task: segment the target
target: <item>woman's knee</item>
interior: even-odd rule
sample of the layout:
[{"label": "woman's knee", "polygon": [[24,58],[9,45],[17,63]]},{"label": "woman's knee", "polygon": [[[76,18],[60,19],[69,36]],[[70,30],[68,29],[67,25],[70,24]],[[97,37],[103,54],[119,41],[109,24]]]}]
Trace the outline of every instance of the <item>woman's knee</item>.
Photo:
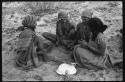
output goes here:
[{"label": "woman's knee", "polygon": [[74,47],[74,51],[77,51],[78,49],[79,47],[80,49],[80,45],[79,44]]}]

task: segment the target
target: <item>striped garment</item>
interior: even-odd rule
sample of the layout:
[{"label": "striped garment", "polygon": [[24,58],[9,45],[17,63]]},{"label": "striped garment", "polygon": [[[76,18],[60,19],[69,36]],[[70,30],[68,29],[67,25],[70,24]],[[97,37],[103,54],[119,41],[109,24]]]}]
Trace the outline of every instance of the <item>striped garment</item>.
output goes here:
[{"label": "striped garment", "polygon": [[32,27],[36,26],[36,24],[37,18],[35,16],[29,15],[27,16],[26,16],[22,22],[22,24],[26,27]]}]

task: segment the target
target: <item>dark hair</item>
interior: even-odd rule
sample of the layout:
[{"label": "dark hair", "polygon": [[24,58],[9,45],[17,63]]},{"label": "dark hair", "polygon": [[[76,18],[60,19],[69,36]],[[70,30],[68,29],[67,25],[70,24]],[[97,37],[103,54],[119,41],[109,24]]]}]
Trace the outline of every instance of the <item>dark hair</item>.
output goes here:
[{"label": "dark hair", "polygon": [[96,18],[91,18],[88,22],[89,28],[90,26],[90,31],[91,31],[93,35],[93,39],[95,39],[97,36],[100,31],[101,33],[105,31],[107,27],[107,25],[104,25],[102,21],[100,20],[102,19]]}]

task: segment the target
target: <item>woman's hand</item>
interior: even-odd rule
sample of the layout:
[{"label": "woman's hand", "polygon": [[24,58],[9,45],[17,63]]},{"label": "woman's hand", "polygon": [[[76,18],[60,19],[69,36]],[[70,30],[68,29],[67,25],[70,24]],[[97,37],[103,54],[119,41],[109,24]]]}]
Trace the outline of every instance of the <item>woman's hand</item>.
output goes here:
[{"label": "woman's hand", "polygon": [[82,47],[88,47],[88,43],[84,40],[80,41],[78,41],[79,45],[80,43]]},{"label": "woman's hand", "polygon": [[90,40],[88,45],[94,47],[96,47],[96,49],[98,45],[93,41]]},{"label": "woman's hand", "polygon": [[103,48],[100,47],[99,49],[99,45],[95,42],[93,41],[89,41],[88,48],[89,49],[93,52],[98,55],[101,55],[102,54],[102,50],[101,49]]}]

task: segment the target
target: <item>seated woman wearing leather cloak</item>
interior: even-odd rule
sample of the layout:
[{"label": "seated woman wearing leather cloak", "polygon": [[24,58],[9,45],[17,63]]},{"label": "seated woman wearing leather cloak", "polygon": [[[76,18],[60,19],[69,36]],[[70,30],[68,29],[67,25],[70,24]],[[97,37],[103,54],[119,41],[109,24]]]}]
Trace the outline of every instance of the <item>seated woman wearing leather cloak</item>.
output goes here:
[{"label": "seated woman wearing leather cloak", "polygon": [[32,69],[32,68],[40,66],[43,63],[40,61],[44,61],[45,51],[43,49],[43,43],[41,38],[37,36],[35,32],[36,24],[36,18],[37,17],[33,16],[30,15],[26,16],[22,22],[23,27],[25,27],[25,28],[19,35],[19,39],[17,43],[17,50],[16,48],[17,52],[16,50],[17,55],[15,63],[16,65],[16,67],[20,68],[18,69],[28,70]]},{"label": "seated woman wearing leather cloak", "polygon": [[64,46],[66,48],[70,48],[74,45],[75,41],[75,26],[74,28],[73,23],[72,25],[68,19],[68,16],[66,12],[61,11],[60,13],[59,11],[58,18],[56,25],[56,35],[46,32],[43,33],[43,37],[44,37],[49,40],[53,43],[59,46]]},{"label": "seated woman wearing leather cloak", "polygon": [[112,66],[116,63],[118,63],[118,61],[114,59],[114,57],[113,56],[109,54],[105,54],[106,46],[106,45],[103,32],[106,30],[107,26],[108,25],[104,25],[102,21],[98,18],[91,18],[88,22],[89,27],[91,34],[89,41],[87,42],[85,39],[80,42],[80,44],[75,46],[74,50],[74,54],[73,54],[75,62],[79,65],[78,66],[85,68],[92,69],[97,69],[95,70],[100,69],[109,68],[114,67]]}]

